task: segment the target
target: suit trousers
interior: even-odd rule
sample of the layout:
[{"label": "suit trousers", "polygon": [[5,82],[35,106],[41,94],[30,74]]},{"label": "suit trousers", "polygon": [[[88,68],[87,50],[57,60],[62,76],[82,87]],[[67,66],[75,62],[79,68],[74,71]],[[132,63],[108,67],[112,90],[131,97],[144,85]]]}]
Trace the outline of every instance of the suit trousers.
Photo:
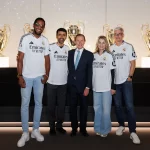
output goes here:
[{"label": "suit trousers", "polygon": [[83,95],[83,93],[78,92],[77,88],[76,87],[72,85],[73,86],[69,86],[70,104],[70,110],[71,114],[70,112],[71,124],[72,130],[76,132],[78,127],[77,111],[78,101],[79,99],[80,109],[80,131],[82,132],[86,131],[86,127],[87,117],[88,104],[87,97]]}]

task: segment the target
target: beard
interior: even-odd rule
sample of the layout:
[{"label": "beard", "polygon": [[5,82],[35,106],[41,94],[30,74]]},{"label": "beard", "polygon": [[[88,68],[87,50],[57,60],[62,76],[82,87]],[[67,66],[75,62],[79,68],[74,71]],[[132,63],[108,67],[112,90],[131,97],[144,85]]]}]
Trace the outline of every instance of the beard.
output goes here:
[{"label": "beard", "polygon": [[38,33],[40,32],[36,32],[35,28],[34,30],[34,34],[38,35],[39,37],[42,33],[43,32]]}]

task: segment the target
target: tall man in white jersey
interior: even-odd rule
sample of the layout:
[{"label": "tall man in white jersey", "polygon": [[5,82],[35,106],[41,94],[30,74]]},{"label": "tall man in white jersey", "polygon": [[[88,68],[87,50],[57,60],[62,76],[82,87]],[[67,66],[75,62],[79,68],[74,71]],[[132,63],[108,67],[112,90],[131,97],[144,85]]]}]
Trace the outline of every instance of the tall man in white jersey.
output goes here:
[{"label": "tall man in white jersey", "polygon": [[49,44],[48,39],[41,35],[45,27],[45,22],[43,18],[37,18],[34,22],[33,26],[34,30],[32,35],[31,33],[23,35],[20,41],[17,62],[18,77],[20,88],[21,86],[21,96],[22,100],[21,105],[21,117],[23,133],[20,139],[17,144],[18,147],[21,147],[25,145],[25,142],[29,140],[28,121],[29,111],[29,105],[32,88],[33,88],[35,106],[34,110],[33,125],[33,130],[31,134],[31,137],[36,139],[36,140],[40,142],[44,141],[44,137],[41,135],[39,130],[40,122],[42,107],[42,101],[44,85],[47,81],[49,74],[50,69],[49,48]]},{"label": "tall man in white jersey", "polygon": [[[50,44],[50,65],[51,69],[50,74],[48,79],[47,88],[48,100],[49,118],[49,122],[50,130],[49,134],[52,135],[56,135],[56,131],[62,134],[65,134],[66,132],[67,131],[62,128],[62,124],[64,120],[64,114],[66,99],[67,82],[68,68],[67,63],[68,57],[68,53],[69,47],[63,43],[65,42],[67,36],[67,32],[66,29],[62,28],[60,28],[56,31],[56,35],[57,41],[58,42]],[[56,107],[57,105],[57,114],[55,114]],[[55,126],[55,122],[57,122],[56,125],[56,129]]]},{"label": "tall man in white jersey", "polygon": [[119,124],[119,127],[116,132],[116,135],[120,136],[124,133],[123,132],[125,129],[123,110],[122,103],[122,95],[125,102],[125,106],[127,110],[127,116],[129,129],[130,133],[130,137],[132,140],[134,144],[140,144],[140,140],[136,133],[136,123],[134,110],[133,101],[133,96],[132,79],[135,69],[136,63],[135,61],[137,56],[136,55],[134,49],[132,45],[124,41],[123,42],[124,32],[123,28],[119,27],[116,27],[114,30],[114,34],[115,44],[110,47],[111,52],[114,54],[116,61],[115,79],[116,89],[116,94],[114,97],[115,107],[117,120]]}]

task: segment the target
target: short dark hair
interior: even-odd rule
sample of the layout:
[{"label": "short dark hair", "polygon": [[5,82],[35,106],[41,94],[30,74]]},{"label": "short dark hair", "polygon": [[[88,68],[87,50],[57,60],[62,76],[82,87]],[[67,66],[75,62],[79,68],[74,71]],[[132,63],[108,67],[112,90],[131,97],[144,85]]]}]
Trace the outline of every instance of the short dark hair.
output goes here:
[{"label": "short dark hair", "polygon": [[86,42],[86,39],[84,35],[82,34],[77,34],[75,38],[75,41],[77,37],[82,36]]},{"label": "short dark hair", "polygon": [[57,35],[59,31],[65,32],[67,36],[67,30],[64,28],[60,28],[58,29],[57,29],[56,33]]},{"label": "short dark hair", "polygon": [[40,20],[44,22],[44,27],[45,25],[45,20],[43,18],[39,17],[35,19],[34,24],[36,24],[36,22]]}]

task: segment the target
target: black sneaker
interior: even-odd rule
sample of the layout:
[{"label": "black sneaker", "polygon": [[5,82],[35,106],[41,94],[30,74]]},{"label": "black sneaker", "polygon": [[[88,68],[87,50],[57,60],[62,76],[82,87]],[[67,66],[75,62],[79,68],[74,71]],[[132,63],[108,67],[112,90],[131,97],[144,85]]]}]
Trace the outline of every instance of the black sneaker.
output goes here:
[{"label": "black sneaker", "polygon": [[56,128],[56,132],[57,131],[62,134],[65,134],[66,132],[67,131],[62,128]]},{"label": "black sneaker", "polygon": [[49,134],[52,135],[56,135],[56,133],[55,129],[50,129]]}]

